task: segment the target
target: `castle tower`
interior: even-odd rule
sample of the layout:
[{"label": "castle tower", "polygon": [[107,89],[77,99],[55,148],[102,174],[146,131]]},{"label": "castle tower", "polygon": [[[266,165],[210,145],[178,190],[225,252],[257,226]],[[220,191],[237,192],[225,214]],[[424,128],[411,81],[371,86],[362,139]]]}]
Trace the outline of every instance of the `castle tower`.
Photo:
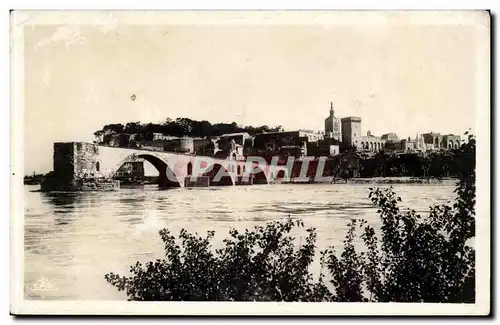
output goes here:
[{"label": "castle tower", "polygon": [[358,138],[362,136],[361,129],[361,117],[346,117],[341,119],[342,127],[341,125],[342,135],[342,142],[347,145],[353,145],[357,147],[361,143],[358,143]]},{"label": "castle tower", "polygon": [[325,137],[328,138],[332,138],[338,141],[340,141],[342,136],[341,125],[340,119],[339,118],[335,116],[335,114],[333,106],[333,102],[331,102],[330,105],[330,112],[329,116],[325,119]]}]

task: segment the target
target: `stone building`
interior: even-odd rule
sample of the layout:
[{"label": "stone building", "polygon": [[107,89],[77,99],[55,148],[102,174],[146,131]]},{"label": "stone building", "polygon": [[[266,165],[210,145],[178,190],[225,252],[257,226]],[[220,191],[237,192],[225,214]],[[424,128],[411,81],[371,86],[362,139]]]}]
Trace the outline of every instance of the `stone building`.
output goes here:
[{"label": "stone building", "polygon": [[386,133],[388,134],[383,134],[381,137],[382,140],[386,140],[386,143],[389,142],[395,143],[400,141],[396,133]]},{"label": "stone building", "polygon": [[54,143],[53,164],[53,170],[50,177],[45,178],[41,185],[41,191],[52,191],[56,190],[61,191],[65,190],[69,191],[92,190],[111,190],[119,188],[119,182],[112,181],[105,178],[100,172],[100,162],[96,159],[99,149],[96,144],[68,142],[70,143]]},{"label": "stone building", "polygon": [[294,156],[307,156],[307,145],[309,141],[309,137],[306,135],[311,135],[310,133],[299,130],[297,131],[275,132],[264,133],[255,135],[254,140],[254,152],[257,154],[264,152],[278,155],[287,152]]},{"label": "stone building", "polygon": [[188,137],[180,137],[175,139],[165,140],[163,148],[165,152],[166,151],[171,152],[188,153],[190,154],[194,152],[194,138]]},{"label": "stone building", "polygon": [[329,152],[329,156],[335,156],[339,154],[340,152],[340,150],[339,145],[330,145],[328,146]]},{"label": "stone building", "polygon": [[[54,143],[53,167],[54,171],[58,178],[68,180],[72,180],[76,177],[98,177],[100,170],[99,162],[97,161],[96,156],[98,149],[96,145],[88,143],[80,143],[70,142],[68,143]],[[78,164],[74,163],[78,160]]]},{"label": "stone building", "polygon": [[438,133],[430,132],[422,135],[424,139],[424,142],[428,148],[435,150],[444,149],[452,150],[450,149],[458,149],[461,144],[461,137],[457,135],[450,134],[444,135]]},{"label": "stone building", "polygon": [[141,141],[141,148],[148,150],[161,151],[173,152],[190,154],[194,154],[196,153],[201,155],[212,156],[214,153],[214,141],[210,139],[205,139],[190,137],[174,137],[170,136],[163,139],[159,139],[151,141]]},{"label": "stone building", "polygon": [[457,135],[447,134],[449,135],[444,135],[442,138],[442,145],[445,149],[449,149],[449,150],[453,149],[457,149],[460,148],[461,144],[461,136]]},{"label": "stone building", "polygon": [[418,151],[426,151],[424,138],[423,137],[422,135],[417,134],[415,140],[415,149]]},{"label": "stone building", "polygon": [[340,141],[342,136],[341,127],[341,122],[340,118],[336,117],[335,114],[333,107],[333,102],[331,102],[330,110],[330,114],[325,120],[325,137],[328,138],[332,138],[336,140]]},{"label": "stone building", "polygon": [[237,133],[223,134],[216,139],[217,144],[215,147],[214,153],[216,157],[224,159],[228,157],[235,160],[240,160],[244,159],[244,152],[248,153],[249,146],[251,146],[253,142],[253,137],[249,133],[245,132],[239,132]]},{"label": "stone building", "polygon": [[152,139],[153,141],[160,140],[167,140],[171,137],[165,135],[161,133],[153,133],[153,139]]},{"label": "stone building", "polygon": [[320,141],[324,139],[324,135],[320,132],[316,131],[303,129],[299,129],[297,132],[299,137],[306,137],[308,142],[316,142]]},{"label": "stone building", "polygon": [[397,150],[404,151],[414,151],[416,150],[415,146],[415,142],[409,138],[407,139],[402,139],[397,147]]},{"label": "stone building", "polygon": [[333,138],[324,137],[324,139],[319,141],[315,143],[308,143],[307,152],[308,156],[313,156],[317,157],[324,156],[334,156],[340,153],[340,141]]},{"label": "stone building", "polygon": [[424,143],[425,151],[430,151],[434,150],[434,144],[430,143]]},{"label": "stone building", "polygon": [[380,138],[372,135],[370,131],[367,131],[366,136],[362,136],[361,120],[362,121],[360,117],[346,117],[341,119],[342,141],[345,145],[349,145],[354,147],[358,151],[365,151],[376,152],[382,150],[385,146],[386,140]]},{"label": "stone building", "polygon": [[193,146],[194,144],[194,153],[198,155],[208,156],[212,156],[214,155],[215,145],[215,141],[210,139],[194,139]]},{"label": "stone building", "polygon": [[426,151],[426,147],[425,144],[424,139],[421,135],[420,137],[417,133],[415,139],[411,139],[409,136],[408,139],[402,139],[400,143],[400,149],[403,151],[418,151],[416,152]]},{"label": "stone building", "polygon": [[426,133],[422,134],[422,135],[424,139],[424,143],[430,146],[426,146],[434,149],[440,149],[442,146],[442,138],[441,134],[432,132],[428,132],[430,133]]},{"label": "stone building", "polygon": [[361,135],[361,117],[345,117],[341,119],[342,142],[347,145],[357,146],[358,142],[357,140]]},{"label": "stone building", "polygon": [[252,137],[249,133],[245,132],[240,132],[238,133],[224,134],[219,137],[218,142],[218,148],[221,150],[229,150],[231,146],[231,142],[233,139],[235,143],[243,147]]},{"label": "stone building", "polygon": [[164,151],[164,147],[167,141],[168,140],[157,140],[153,141],[142,141],[140,144],[140,145],[142,149],[158,151]]},{"label": "stone building", "polygon": [[53,150],[53,171],[56,176],[61,182],[70,184],[74,180],[75,168],[74,160],[75,158],[75,143],[54,143]]}]

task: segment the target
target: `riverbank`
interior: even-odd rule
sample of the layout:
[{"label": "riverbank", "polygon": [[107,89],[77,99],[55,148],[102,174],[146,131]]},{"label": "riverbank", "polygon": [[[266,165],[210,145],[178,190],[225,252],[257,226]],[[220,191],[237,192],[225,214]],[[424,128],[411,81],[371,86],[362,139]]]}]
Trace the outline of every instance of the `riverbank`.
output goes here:
[{"label": "riverbank", "polygon": [[370,178],[355,178],[343,179],[341,178],[333,179],[333,181],[321,181],[317,182],[311,181],[295,180],[293,179],[287,182],[280,182],[283,184],[343,184],[440,184],[444,182],[448,182],[456,180],[454,178],[440,178],[442,179],[434,178],[405,177],[374,177]]},{"label": "riverbank", "polygon": [[[354,184],[439,184],[445,181],[452,181],[452,178],[446,178],[441,179],[435,178],[429,178],[407,177],[375,177],[371,178],[352,178],[347,180],[347,183]],[[344,180],[340,180],[340,182],[345,182]]]},{"label": "riverbank", "polygon": [[[343,179],[339,178],[331,180],[317,181],[293,179],[286,181],[280,181],[280,180],[269,183],[272,184],[326,184],[389,184],[439,184],[453,182],[457,179],[453,178],[430,178],[408,177],[374,177],[370,178],[353,178]],[[126,182],[122,185],[120,181],[113,180],[105,182],[84,182],[78,187],[61,187],[47,186],[50,185],[55,185],[48,182],[42,183],[40,191],[92,191],[115,190],[128,187],[132,188],[149,184],[155,184],[146,181],[140,182]],[[194,185],[186,184],[186,187],[199,187],[202,185]],[[24,184],[27,185],[37,185],[35,184]],[[244,184],[235,184],[239,186]]]}]

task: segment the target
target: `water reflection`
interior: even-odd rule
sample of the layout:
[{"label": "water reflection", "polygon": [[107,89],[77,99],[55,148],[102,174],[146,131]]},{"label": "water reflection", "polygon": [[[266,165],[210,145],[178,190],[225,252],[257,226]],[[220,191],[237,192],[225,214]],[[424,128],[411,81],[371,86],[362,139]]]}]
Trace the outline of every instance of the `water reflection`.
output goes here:
[{"label": "water reflection", "polygon": [[53,219],[56,226],[66,225],[70,223],[74,220],[74,213],[78,206],[82,201],[82,193],[68,192],[52,192],[48,193],[42,192],[41,194],[43,197],[43,201],[48,203],[51,208],[53,212]]},{"label": "water reflection", "polygon": [[143,206],[146,199],[146,193],[143,191],[137,190],[129,190],[117,192],[119,193],[119,200],[122,205],[132,207],[139,207]]},{"label": "water reflection", "polygon": [[[67,210],[74,209],[77,202],[81,200],[82,193],[74,192],[40,192],[47,202],[54,206],[56,208],[55,210],[59,210],[58,212],[62,213],[66,213],[71,212]],[[62,208],[58,209],[57,208]]]}]

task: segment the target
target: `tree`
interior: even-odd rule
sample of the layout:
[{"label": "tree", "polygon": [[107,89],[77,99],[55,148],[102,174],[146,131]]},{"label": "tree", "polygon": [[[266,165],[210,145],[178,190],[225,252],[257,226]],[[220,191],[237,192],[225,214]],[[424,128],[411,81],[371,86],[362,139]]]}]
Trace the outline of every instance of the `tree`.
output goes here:
[{"label": "tree", "polygon": [[125,133],[133,134],[137,134],[141,132],[141,125],[139,121],[137,122],[130,122],[125,125],[124,130]]},{"label": "tree", "polygon": [[263,227],[259,226],[241,233],[234,229],[230,230],[230,237],[224,240],[225,247],[213,251],[210,242],[215,232],[208,232],[207,237],[201,237],[196,234],[190,234],[183,229],[180,233],[180,243],[165,229],[159,231],[165,246],[165,259],[159,259],[143,266],[139,263],[131,267],[132,277],[121,277],[112,273],[105,275],[106,280],[121,291],[126,291],[129,300],[187,300],[202,301],[206,300],[221,301],[233,300],[242,301],[262,300],[267,301],[314,301],[323,300],[328,294],[327,289],[319,282],[313,281],[312,274],[307,270],[314,257],[316,235],[314,229],[308,229],[304,242],[297,250],[294,246],[294,237],[289,235],[294,226],[304,227],[300,221],[289,219],[285,221],[272,222]]},{"label": "tree", "polygon": [[109,124],[104,126],[103,129],[104,133],[120,133],[124,131],[124,126],[120,123],[118,124]]},{"label": "tree", "polygon": [[180,137],[186,136],[199,137],[219,136],[223,134],[242,132],[247,132],[252,135],[271,131],[278,131],[281,126],[271,128],[266,125],[256,127],[250,126],[245,127],[239,126],[236,122],[211,124],[210,122],[205,120],[199,121],[181,117],[174,120],[170,118],[166,118],[164,122],[160,123],[152,123],[142,124],[139,122],[129,122],[124,125],[120,124],[110,124],[106,125],[95,133],[109,134],[114,134],[125,133],[134,134],[138,133],[142,134],[144,138],[152,138],[152,133],[161,133],[165,135]]},{"label": "tree", "polygon": [[[380,242],[374,228],[362,220],[351,220],[350,230],[346,239],[344,251],[339,259],[332,249],[328,255],[331,259],[326,263],[334,278],[336,288],[345,283],[349,284],[349,293],[343,297],[343,301],[359,301],[363,288],[367,288],[370,301],[424,302],[465,302],[470,303],[475,301],[475,252],[470,242],[475,235],[475,141],[472,137],[468,143],[462,146],[460,154],[461,175],[456,189],[457,197],[453,205],[432,206],[428,217],[424,218],[412,210],[402,213],[397,205],[402,199],[397,197],[391,188],[384,190],[372,189],[369,196],[373,204],[377,206],[382,222]],[[353,242],[357,239],[354,230],[357,223],[364,227],[361,237],[367,249],[366,253],[355,253]]]},{"label": "tree", "polygon": [[103,130],[99,130],[95,132],[94,131],[94,135],[96,139],[96,140],[98,143],[102,143],[103,139],[104,132]]}]

